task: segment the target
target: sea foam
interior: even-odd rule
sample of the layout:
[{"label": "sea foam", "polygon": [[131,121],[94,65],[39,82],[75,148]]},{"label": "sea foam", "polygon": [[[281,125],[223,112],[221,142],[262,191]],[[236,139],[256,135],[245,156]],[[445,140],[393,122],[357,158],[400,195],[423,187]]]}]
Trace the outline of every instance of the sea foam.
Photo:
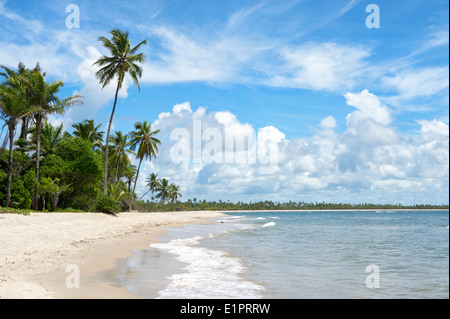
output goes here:
[{"label": "sea foam", "polygon": [[176,255],[176,259],[187,264],[183,269],[185,272],[173,275],[168,278],[171,282],[165,289],[159,292],[159,298],[168,299],[177,298],[192,298],[196,299],[219,298],[227,298],[231,299],[246,298],[261,298],[260,293],[265,288],[242,278],[242,274],[246,269],[240,258],[233,257],[222,251],[199,247],[197,247],[203,237],[199,236],[190,238],[173,240],[167,243],[162,243],[152,244],[151,247],[164,250]]}]

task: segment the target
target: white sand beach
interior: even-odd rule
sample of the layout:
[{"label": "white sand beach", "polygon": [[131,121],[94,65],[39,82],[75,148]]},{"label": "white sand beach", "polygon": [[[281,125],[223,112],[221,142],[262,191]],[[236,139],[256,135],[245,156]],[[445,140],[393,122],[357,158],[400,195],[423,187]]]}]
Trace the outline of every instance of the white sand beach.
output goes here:
[{"label": "white sand beach", "polygon": [[[214,211],[198,211],[194,212],[146,213],[121,213],[116,216],[98,213],[33,213],[27,216],[16,214],[0,214],[0,298],[5,299],[72,298],[70,299],[87,298],[91,299],[136,298],[132,294],[111,284],[99,276],[100,272],[114,267],[117,259],[128,257],[133,249],[147,249],[150,243],[156,241],[159,234],[164,231],[163,227],[175,227],[187,224],[199,224],[208,223],[210,218],[221,217],[221,213]],[[76,273],[79,269],[80,288],[69,288],[65,281]]]}]

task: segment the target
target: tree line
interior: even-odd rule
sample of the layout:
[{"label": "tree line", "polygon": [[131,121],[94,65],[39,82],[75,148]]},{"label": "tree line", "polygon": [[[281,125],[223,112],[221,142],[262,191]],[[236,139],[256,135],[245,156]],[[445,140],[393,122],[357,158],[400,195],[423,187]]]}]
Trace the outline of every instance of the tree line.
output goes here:
[{"label": "tree line", "polygon": [[206,210],[231,211],[235,210],[246,211],[255,211],[276,210],[280,211],[287,210],[367,210],[415,209],[417,210],[438,209],[449,209],[449,205],[416,204],[412,205],[392,204],[378,204],[364,203],[360,204],[340,203],[313,202],[295,201],[290,201],[284,202],[265,200],[267,201],[247,202],[235,202],[218,200],[214,201],[198,200],[194,198],[183,202],[179,201],[167,203],[164,207],[160,207],[157,202],[153,201],[140,202],[139,205],[144,211],[183,211]]},{"label": "tree line", "polygon": [[[0,132],[0,137],[5,133],[4,141],[0,148],[0,206],[40,210],[76,209],[88,211],[114,211],[130,209],[138,202],[135,191],[143,161],[155,158],[161,143],[156,137],[159,131],[153,130],[151,124],[146,121],[134,123],[134,131],[126,133],[118,131],[110,133],[119,94],[126,76],[130,76],[140,91],[139,79],[142,75],[142,64],[144,60],[144,54],[138,52],[141,46],[147,44],[145,40],[132,48],[128,33],[115,29],[110,32],[111,38],[99,37],[99,40],[110,55],[101,57],[92,65],[99,67],[96,76],[103,88],[113,82],[117,83],[113,105],[106,133],[100,130],[101,124],[96,124],[92,118],[72,125],[73,133],[64,132],[63,125],[53,126],[48,120],[49,115],[64,114],[67,109],[83,103],[84,96],[78,95],[61,98],[59,93],[64,81],[48,81],[38,62],[32,70],[20,62],[16,70],[0,64],[0,118],[4,123]],[[150,189],[163,204],[170,200],[174,201],[181,196],[180,187],[171,183],[166,179],[160,179],[154,174],[149,176]],[[131,164],[130,156],[135,156],[139,163],[137,168]]]}]

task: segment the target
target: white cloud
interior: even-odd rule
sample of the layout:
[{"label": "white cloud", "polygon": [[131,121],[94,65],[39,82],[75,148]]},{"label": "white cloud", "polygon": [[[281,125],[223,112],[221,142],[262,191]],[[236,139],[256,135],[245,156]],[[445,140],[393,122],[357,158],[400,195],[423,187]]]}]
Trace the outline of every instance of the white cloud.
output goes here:
[{"label": "white cloud", "polygon": [[[195,197],[199,198],[241,200],[262,200],[266,199],[314,201],[319,198],[332,198],[336,201],[341,201],[338,194],[353,202],[370,200],[378,202],[429,202],[429,191],[433,191],[436,202],[448,202],[448,176],[449,166],[448,125],[440,121],[417,121],[422,126],[415,136],[402,136],[392,124],[391,110],[382,104],[376,96],[365,90],[359,93],[346,93],[347,102],[356,109],[348,115],[347,129],[342,133],[335,133],[336,119],[330,116],[324,118],[319,125],[316,134],[309,138],[298,138],[287,140],[284,134],[275,127],[256,128],[239,120],[236,115],[228,111],[207,113],[205,106],[193,110],[189,102],[176,105],[171,112],[163,113],[153,126],[161,130],[159,138],[163,141],[157,158],[145,164],[144,175],[155,172],[182,186],[182,192],[186,199]],[[217,144],[224,155],[228,150],[223,139],[227,130],[237,137],[252,131],[258,131],[259,137],[269,137],[278,142],[278,166],[272,172],[259,159],[259,153],[256,162],[224,163],[224,156],[218,163],[201,161],[195,164],[192,152],[181,163],[173,163],[170,158],[170,150],[179,140],[171,141],[168,137],[173,129],[182,128],[193,135],[194,121],[201,121],[201,132],[214,128],[220,133],[220,140],[204,140],[202,146]],[[193,151],[194,138],[190,135],[180,143],[187,143],[189,150]],[[139,183],[137,190],[143,194],[146,185]]]},{"label": "white cloud", "polygon": [[449,88],[449,69],[447,65],[443,67],[433,67],[403,70],[394,76],[386,76],[382,78],[383,84],[386,87],[395,89],[402,99],[408,99],[425,96],[431,96],[439,93]]},{"label": "white cloud", "polygon": [[332,90],[351,89],[355,84],[357,79],[366,73],[364,69],[366,65],[364,59],[370,55],[370,49],[357,46],[343,45],[332,42],[324,43],[310,43],[296,47],[284,48],[280,50],[280,54],[285,63],[284,72],[280,74],[274,74],[270,82],[270,85],[292,87],[317,90]]},{"label": "white cloud", "polygon": [[241,70],[250,66],[254,57],[264,50],[264,48],[257,48],[239,38],[222,36],[205,39],[181,33],[165,27],[157,27],[148,31],[149,35],[156,38],[160,48],[157,52],[153,52],[149,59],[144,64],[145,71],[141,81],[149,83],[173,83],[193,81],[220,82],[224,82],[235,81],[240,75]]},{"label": "white cloud", "polygon": [[[93,65],[97,59],[102,56],[98,49],[92,46],[88,46],[84,51],[83,59],[76,69],[75,71],[81,83],[81,89],[78,91],[74,91],[74,94],[83,96],[83,104],[74,106],[68,109],[64,115],[52,117],[49,119],[54,123],[62,122],[66,131],[72,124],[85,119],[91,119],[95,118],[99,111],[106,106],[113,106],[110,102],[114,99],[116,87],[116,83],[113,81],[103,89],[95,75],[99,67]],[[119,92],[118,98],[127,98],[128,94],[127,91],[132,83],[128,77],[125,77],[122,88]],[[106,130],[107,124],[109,121],[109,117],[105,117],[103,120],[103,129]],[[111,112],[107,112],[109,116]]]}]

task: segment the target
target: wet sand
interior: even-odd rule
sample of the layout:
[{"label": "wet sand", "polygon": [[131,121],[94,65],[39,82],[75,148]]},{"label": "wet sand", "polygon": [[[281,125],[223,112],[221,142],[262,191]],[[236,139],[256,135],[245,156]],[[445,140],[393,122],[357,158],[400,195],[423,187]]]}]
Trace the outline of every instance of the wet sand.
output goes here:
[{"label": "wet sand", "polygon": [[115,217],[110,215],[95,213],[34,213],[27,216],[15,214],[0,214],[0,299],[40,299],[44,298],[67,299],[113,299],[138,298],[125,289],[115,286],[101,274],[115,267],[118,260],[131,256],[132,250],[148,249],[151,242],[157,241],[157,236],[163,232],[165,227],[176,227],[188,224],[200,224],[209,223],[210,219],[219,217],[224,215],[216,211],[198,211],[194,212],[144,213],[122,213]]}]

